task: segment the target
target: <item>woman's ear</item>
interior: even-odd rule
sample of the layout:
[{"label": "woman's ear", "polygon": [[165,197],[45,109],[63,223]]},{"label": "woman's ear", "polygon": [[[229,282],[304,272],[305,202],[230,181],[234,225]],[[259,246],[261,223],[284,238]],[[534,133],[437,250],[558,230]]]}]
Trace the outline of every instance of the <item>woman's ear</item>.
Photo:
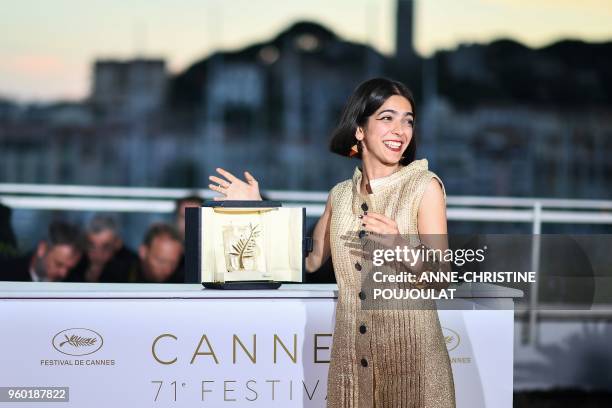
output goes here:
[{"label": "woman's ear", "polygon": [[365,135],[362,127],[358,126],[355,133],[355,137],[358,141],[362,141],[364,139]]}]

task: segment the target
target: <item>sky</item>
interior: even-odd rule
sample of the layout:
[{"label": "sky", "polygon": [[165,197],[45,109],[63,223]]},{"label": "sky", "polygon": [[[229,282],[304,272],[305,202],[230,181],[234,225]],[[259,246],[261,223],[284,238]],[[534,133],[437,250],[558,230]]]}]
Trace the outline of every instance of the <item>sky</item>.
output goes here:
[{"label": "sky", "polygon": [[[297,21],[308,20],[323,24],[343,38],[370,44],[383,53],[390,55],[394,52],[395,14],[396,0],[69,0],[21,0],[13,2],[4,0],[0,15],[0,97],[26,102],[65,99],[77,100],[87,96],[91,86],[92,62],[100,58],[128,59],[136,56],[164,58],[171,73],[179,72],[198,60],[219,49],[230,50],[270,39]],[[596,42],[612,40],[612,7],[609,0],[417,0],[414,38],[416,51],[422,55],[430,55],[438,49],[451,49],[462,43],[486,43],[498,38],[511,38],[533,47],[540,47],[566,37]]]}]

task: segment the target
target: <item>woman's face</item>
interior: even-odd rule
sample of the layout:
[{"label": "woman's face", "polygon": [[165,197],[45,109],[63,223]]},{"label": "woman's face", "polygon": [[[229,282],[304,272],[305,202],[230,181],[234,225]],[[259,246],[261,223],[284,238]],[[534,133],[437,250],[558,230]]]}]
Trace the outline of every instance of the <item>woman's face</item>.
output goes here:
[{"label": "woman's face", "polygon": [[401,159],[412,138],[413,132],[414,117],[411,104],[405,97],[397,95],[393,95],[386,100],[381,107],[368,118],[364,128],[358,127],[356,134],[356,138],[362,141],[362,157],[365,162],[379,162],[385,165],[397,165]]}]

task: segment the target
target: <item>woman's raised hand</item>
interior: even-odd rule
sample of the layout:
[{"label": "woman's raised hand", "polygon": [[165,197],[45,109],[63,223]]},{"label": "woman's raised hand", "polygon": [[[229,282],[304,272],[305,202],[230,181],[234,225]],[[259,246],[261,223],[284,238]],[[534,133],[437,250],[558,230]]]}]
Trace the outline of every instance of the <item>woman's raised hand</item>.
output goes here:
[{"label": "woman's raised hand", "polygon": [[217,184],[209,184],[209,188],[214,191],[221,193],[223,196],[214,197],[214,201],[234,200],[261,201],[262,199],[260,194],[257,180],[247,171],[244,172],[245,180],[247,181],[243,181],[224,169],[220,168],[216,168],[216,170],[223,178],[215,176],[209,176],[210,181]]}]

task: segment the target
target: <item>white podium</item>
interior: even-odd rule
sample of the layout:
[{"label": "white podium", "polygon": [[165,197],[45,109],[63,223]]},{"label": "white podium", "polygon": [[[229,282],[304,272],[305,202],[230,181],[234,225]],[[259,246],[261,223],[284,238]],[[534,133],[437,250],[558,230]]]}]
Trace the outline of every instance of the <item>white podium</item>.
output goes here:
[{"label": "white podium", "polygon": [[[284,285],[277,291],[207,291],[199,285],[27,283],[0,282],[0,404],[7,407],[37,406],[33,401],[68,401],[58,406],[96,408],[119,407],[324,407],[336,294],[336,285]],[[455,301],[438,301],[439,314],[452,363],[458,408],[497,407],[512,407],[513,355],[513,298],[522,296],[521,291],[490,285],[466,286],[457,289]],[[460,303],[463,310],[448,310]]]}]

